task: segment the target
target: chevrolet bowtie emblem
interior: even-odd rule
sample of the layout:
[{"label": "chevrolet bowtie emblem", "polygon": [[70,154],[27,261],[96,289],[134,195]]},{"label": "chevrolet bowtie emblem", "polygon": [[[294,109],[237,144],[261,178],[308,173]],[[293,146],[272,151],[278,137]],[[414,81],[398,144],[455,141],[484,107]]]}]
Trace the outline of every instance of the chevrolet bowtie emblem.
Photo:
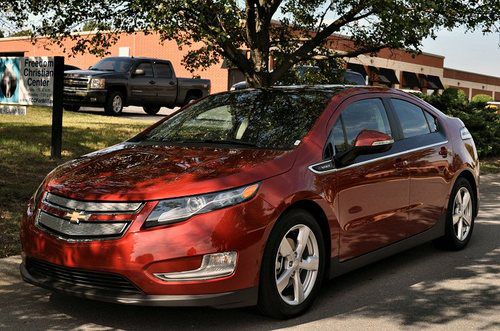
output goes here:
[{"label": "chevrolet bowtie emblem", "polygon": [[80,221],[88,219],[86,215],[82,213],[77,211],[74,211],[70,213],[69,212],[64,216],[68,218],[71,223],[78,224],[79,224]]}]

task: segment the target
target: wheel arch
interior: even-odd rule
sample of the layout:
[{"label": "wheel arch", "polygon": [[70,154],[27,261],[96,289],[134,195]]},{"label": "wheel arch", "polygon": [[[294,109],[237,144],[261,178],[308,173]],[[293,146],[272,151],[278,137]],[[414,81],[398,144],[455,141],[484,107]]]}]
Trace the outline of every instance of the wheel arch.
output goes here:
[{"label": "wheel arch", "polygon": [[292,210],[301,209],[306,211],[312,215],[317,222],[321,229],[324,241],[326,255],[325,260],[325,279],[329,278],[330,263],[331,257],[332,248],[331,231],[328,219],[326,214],[322,207],[316,202],[312,200],[308,199],[303,199],[294,202],[288,206],[281,213],[276,223],[285,215]]},{"label": "wheel arch", "polygon": [[[477,216],[479,209],[478,184],[475,177],[473,172],[472,169],[467,168],[463,169],[456,175],[451,188],[452,190],[459,178],[463,178],[465,179],[469,182],[472,187],[475,200],[476,204],[474,211],[474,217],[478,217]],[[450,197],[451,199],[451,194]]]},{"label": "wheel arch", "polygon": [[126,105],[128,101],[127,88],[123,85],[110,85],[107,92],[107,98],[113,92],[120,92],[123,98],[123,102],[125,106]]}]

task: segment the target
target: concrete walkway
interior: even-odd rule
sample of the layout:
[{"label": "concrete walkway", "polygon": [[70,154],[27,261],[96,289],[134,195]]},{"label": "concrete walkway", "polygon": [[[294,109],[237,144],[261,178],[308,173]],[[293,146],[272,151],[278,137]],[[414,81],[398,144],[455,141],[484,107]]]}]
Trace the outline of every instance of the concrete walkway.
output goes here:
[{"label": "concrete walkway", "polygon": [[182,309],[135,307],[108,304],[54,294],[24,283],[18,277],[19,256],[0,260],[0,329],[89,329],[96,330],[119,329],[275,329],[279,328],[345,330],[391,329],[492,330],[500,330],[500,176],[482,176],[481,210],[474,229],[474,235],[467,249],[459,252],[446,252],[435,249],[432,244],[426,244],[333,280],[327,284],[315,306],[305,315],[289,321],[275,321],[262,316],[254,309],[223,310],[203,309]]}]

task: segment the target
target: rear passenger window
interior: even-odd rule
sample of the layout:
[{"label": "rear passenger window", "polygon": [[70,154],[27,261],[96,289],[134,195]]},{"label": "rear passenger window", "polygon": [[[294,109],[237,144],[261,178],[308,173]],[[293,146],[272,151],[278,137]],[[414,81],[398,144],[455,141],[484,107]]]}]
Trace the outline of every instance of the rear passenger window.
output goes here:
[{"label": "rear passenger window", "polygon": [[162,78],[172,78],[172,70],[170,65],[165,63],[156,63],[155,66],[156,74],[157,72],[157,77]]},{"label": "rear passenger window", "polygon": [[408,138],[421,135],[427,134],[431,132],[426,117],[423,110],[419,107],[411,103],[402,100],[396,99],[392,99],[392,103],[394,107],[395,112],[398,118],[402,128],[404,138]]},{"label": "rear passenger window", "polygon": [[335,149],[337,153],[343,152],[353,147],[356,139],[360,132],[364,130],[374,130],[391,135],[391,130],[385,108],[381,100],[379,99],[367,99],[355,102],[348,106],[341,114],[332,131]]}]

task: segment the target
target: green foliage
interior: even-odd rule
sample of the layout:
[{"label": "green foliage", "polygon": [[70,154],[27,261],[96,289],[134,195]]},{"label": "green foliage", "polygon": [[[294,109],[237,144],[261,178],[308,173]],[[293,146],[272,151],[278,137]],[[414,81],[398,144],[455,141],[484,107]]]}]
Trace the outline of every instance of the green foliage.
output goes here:
[{"label": "green foliage", "polygon": [[85,23],[82,28],[82,31],[100,31],[98,30],[104,31],[112,29],[110,28],[112,27],[108,24],[104,23],[99,23],[95,21],[92,20]]},{"label": "green foliage", "polygon": [[28,29],[23,29],[25,30],[21,30],[13,33],[8,37],[15,37],[30,36],[32,35],[32,31]]},{"label": "green foliage", "polygon": [[493,99],[490,95],[482,94],[477,94],[479,95],[475,95],[472,99],[472,102],[479,103],[486,103],[492,101],[493,101]]},{"label": "green foliage", "polygon": [[474,100],[469,102],[463,91],[453,88],[447,88],[441,95],[437,94],[422,97],[428,102],[446,114],[451,116],[460,118],[473,136],[480,157],[500,156],[500,116],[495,108],[488,106],[484,100]]},{"label": "green foliage", "polygon": [[[138,31],[149,33],[159,33],[162,39],[175,40],[180,47],[189,47],[183,63],[190,70],[208,67],[225,57],[238,67],[252,86],[271,86],[298,64],[311,59],[325,52],[325,41],[333,34],[340,33],[350,36],[351,40],[344,52],[330,52],[329,57],[342,58],[374,53],[383,48],[404,48],[417,53],[421,48],[421,41],[425,38],[436,36],[436,32],[444,28],[451,29],[458,26],[464,26],[468,29],[480,29],[484,32],[498,31],[498,23],[500,19],[500,2],[496,0],[362,0],[245,0],[162,0],[125,0],[118,2],[107,0],[82,1],[78,0],[14,0],[7,1],[15,16],[13,20],[22,27],[30,17],[41,17],[31,26],[36,35],[48,36],[58,44],[63,45],[62,40],[69,38],[75,41],[72,51],[105,54],[107,49],[118,40],[117,35],[122,32],[134,33]],[[81,36],[72,33],[81,30],[84,22],[98,22],[96,34]],[[279,65],[271,70],[269,63],[271,57],[278,59]],[[249,49],[249,56],[242,54],[241,49]]]}]

